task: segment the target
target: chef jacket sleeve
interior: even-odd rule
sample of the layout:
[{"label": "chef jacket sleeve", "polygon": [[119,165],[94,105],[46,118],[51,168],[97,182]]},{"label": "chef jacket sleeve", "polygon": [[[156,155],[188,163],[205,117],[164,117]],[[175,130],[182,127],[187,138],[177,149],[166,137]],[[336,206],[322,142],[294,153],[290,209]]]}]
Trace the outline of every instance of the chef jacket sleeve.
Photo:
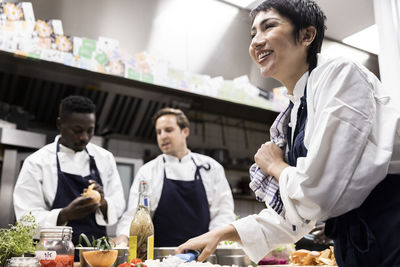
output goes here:
[{"label": "chef jacket sleeve", "polygon": [[115,160],[111,153],[107,152],[105,159],[102,160],[103,164],[108,164],[109,166],[105,174],[105,177],[101,177],[103,184],[104,197],[107,202],[108,207],[107,214],[108,220],[106,221],[100,209],[97,210],[95,215],[97,224],[107,226],[115,224],[123,213],[125,209],[125,201],[124,194],[120,177],[117,168]]},{"label": "chef jacket sleeve", "polygon": [[287,167],[281,174],[279,181],[281,196],[285,206],[288,221],[293,224],[302,223],[305,219],[314,220],[321,220],[340,215],[361,205],[372,190],[385,176],[390,157],[386,152],[377,150],[372,129],[375,119],[376,103],[374,97],[374,84],[361,67],[356,64],[339,60],[334,62],[329,66],[316,69],[314,74],[319,78],[310,78],[308,86],[308,119],[305,135],[305,144],[308,149],[307,157],[298,158],[296,167]]},{"label": "chef jacket sleeve", "polygon": [[228,224],[235,220],[234,208],[234,204],[231,190],[228,182],[225,175],[224,169],[221,164],[215,161],[212,166],[210,176],[213,180],[212,197],[208,199],[210,199],[210,209],[209,207],[210,215],[210,221],[209,228],[210,230],[220,226]]},{"label": "chef jacket sleeve", "polygon": [[315,224],[315,222],[310,222],[307,224],[298,225],[294,231],[293,226],[280,215],[270,208],[266,208],[256,215],[251,215],[240,219],[232,223],[239,235],[240,239],[240,244],[245,252],[253,262],[258,262],[270,251],[283,245],[293,243],[297,241],[311,230]]},{"label": "chef jacket sleeve", "polygon": [[50,210],[51,206],[51,203],[46,203],[43,191],[42,182],[43,184],[43,166],[39,163],[30,155],[24,162],[18,177],[14,190],[13,196],[14,208],[17,220],[18,220],[23,216],[31,212],[36,219],[37,223],[42,227],[52,227],[57,225],[57,220],[61,209],[56,209]]}]

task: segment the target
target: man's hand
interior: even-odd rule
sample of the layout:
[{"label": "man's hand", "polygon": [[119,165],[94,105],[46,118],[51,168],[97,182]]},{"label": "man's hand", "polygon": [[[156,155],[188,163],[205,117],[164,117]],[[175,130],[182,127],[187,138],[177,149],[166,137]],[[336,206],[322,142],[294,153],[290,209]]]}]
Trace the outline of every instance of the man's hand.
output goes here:
[{"label": "man's hand", "polygon": [[104,191],[102,186],[97,183],[93,180],[89,180],[90,185],[91,184],[95,184],[94,188],[93,189],[99,192],[101,196],[100,205],[100,209],[103,215],[105,220],[107,221],[108,217],[107,215],[108,207],[107,201],[105,200],[104,195]]},{"label": "man's hand", "polygon": [[96,211],[96,209],[100,207],[100,203],[93,202],[93,199],[90,197],[77,197],[77,198],[73,200],[70,204],[62,209],[59,214],[57,222],[57,225],[63,225],[68,222],[68,221],[73,220],[81,219],[92,213]]}]

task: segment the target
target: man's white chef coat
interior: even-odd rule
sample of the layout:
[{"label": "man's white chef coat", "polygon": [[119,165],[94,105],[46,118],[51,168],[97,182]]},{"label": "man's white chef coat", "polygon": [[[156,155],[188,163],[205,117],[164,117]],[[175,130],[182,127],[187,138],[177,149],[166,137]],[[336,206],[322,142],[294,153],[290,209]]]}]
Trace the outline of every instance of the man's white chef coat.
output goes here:
[{"label": "man's white chef coat", "polygon": [[[318,65],[311,73],[309,79],[307,73],[296,83],[293,96],[289,99],[295,102],[292,118],[293,130],[295,126],[296,109],[307,82],[307,109],[308,115],[305,131],[304,145],[308,150],[307,156],[298,158],[296,167],[288,167],[284,169],[279,178],[280,193],[286,210],[285,219],[270,209],[265,209],[259,214],[246,217],[233,223],[240,236],[244,250],[254,262],[258,262],[267,252],[283,244],[295,242],[312,229],[314,222],[338,216],[360,206],[375,186],[389,173],[400,173],[400,140],[399,111],[394,108],[390,99],[377,78],[363,66],[343,59],[324,59],[319,56]],[[296,225],[296,231],[292,230],[292,225]],[[306,225],[305,220],[312,220]]]},{"label": "man's white chef coat", "polygon": [[[24,162],[15,187],[13,197],[15,212],[17,219],[31,211],[34,216],[41,227],[52,227],[57,225],[57,219],[61,208],[51,209],[54,200],[56,195],[58,181],[56,155],[56,146],[59,136],[57,136],[54,142],[45,146],[39,150],[28,156]],[[58,154],[60,163],[61,171],[82,176],[86,176],[90,174],[89,158],[89,154],[93,156],[103,184],[104,196],[108,206],[108,219],[106,222],[99,208],[96,212],[95,218],[98,225],[106,226],[115,224],[125,209],[125,203],[121,181],[116,166],[115,159],[109,151],[90,143],[86,146],[88,153],[85,151],[76,152],[60,144],[60,150]]]},{"label": "man's white chef coat", "polygon": [[[150,202],[150,210],[152,215],[156,210],[162,193],[164,173],[164,166],[165,166],[166,175],[168,179],[175,180],[189,181],[194,180],[196,167],[191,158],[193,157],[197,165],[210,164],[211,168],[208,172],[202,168],[200,172],[206,193],[209,206],[210,218],[210,222],[209,229],[228,224],[235,220],[233,197],[222,166],[215,160],[207,156],[190,152],[180,160],[176,157],[164,154],[160,155],[156,158],[142,166],[139,170],[132,184],[130,191],[128,207],[126,211],[118,224],[117,231],[117,235],[123,234],[129,236],[129,228],[135,212],[138,201],[138,193],[139,183],[142,179],[148,183]],[[165,165],[162,159],[165,158]]]}]

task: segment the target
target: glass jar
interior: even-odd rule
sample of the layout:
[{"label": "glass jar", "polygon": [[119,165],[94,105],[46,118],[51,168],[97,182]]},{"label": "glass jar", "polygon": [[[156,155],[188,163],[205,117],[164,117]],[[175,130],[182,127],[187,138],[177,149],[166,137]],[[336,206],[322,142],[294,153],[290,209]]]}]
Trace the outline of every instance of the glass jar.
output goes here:
[{"label": "glass jar", "polygon": [[40,240],[36,247],[35,255],[40,259],[41,267],[73,267],[74,259],[74,246],[72,242],[72,227],[64,226],[57,226],[55,227],[45,228],[41,228],[40,233]]},{"label": "glass jar", "polygon": [[7,260],[7,267],[38,267],[40,266],[39,259],[35,257],[13,257]]}]

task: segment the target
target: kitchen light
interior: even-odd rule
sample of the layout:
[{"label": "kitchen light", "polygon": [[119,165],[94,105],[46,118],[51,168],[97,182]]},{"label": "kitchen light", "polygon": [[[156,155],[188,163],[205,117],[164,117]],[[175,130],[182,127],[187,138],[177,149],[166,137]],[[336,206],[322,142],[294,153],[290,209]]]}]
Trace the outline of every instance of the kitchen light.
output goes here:
[{"label": "kitchen light", "polygon": [[262,0],[227,0],[221,0],[219,1],[225,2],[232,5],[245,9],[251,9],[253,8],[261,2]]},{"label": "kitchen light", "polygon": [[377,25],[375,24],[362,30],[358,32],[343,39],[343,43],[344,43],[369,52],[371,53],[378,54],[379,52],[379,39]]}]

